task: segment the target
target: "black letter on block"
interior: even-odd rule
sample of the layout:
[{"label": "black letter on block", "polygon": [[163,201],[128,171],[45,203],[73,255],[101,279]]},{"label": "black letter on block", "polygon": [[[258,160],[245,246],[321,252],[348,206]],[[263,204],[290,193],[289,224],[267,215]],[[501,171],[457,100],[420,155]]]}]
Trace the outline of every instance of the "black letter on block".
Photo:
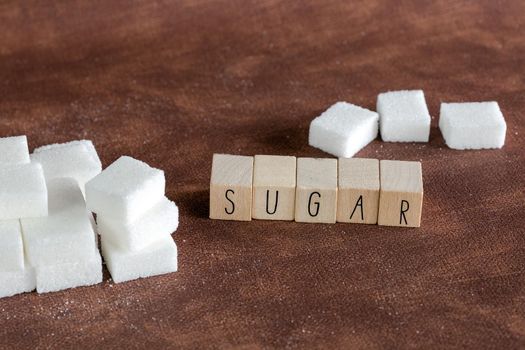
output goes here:
[{"label": "black letter on block", "polygon": [[232,205],[231,211],[228,211],[228,208],[225,208],[225,212],[230,215],[234,213],[235,209],[235,205],[233,201],[229,198],[228,197],[228,193],[232,192],[230,193],[234,194],[235,193],[232,189],[228,189],[225,193],[225,197]]},{"label": "black letter on block", "polygon": [[[409,209],[409,202],[405,200],[401,200],[400,218],[400,224],[402,224],[403,219],[405,223],[405,225],[408,225],[405,214]],[[404,210],[404,204],[406,204],[406,208]]]},{"label": "black letter on block", "polygon": [[317,216],[319,212],[320,203],[318,202],[314,202],[315,206],[316,204],[316,209],[314,215],[311,210],[312,198],[314,194],[319,196],[319,198],[321,198],[321,194],[318,192],[312,192],[310,195],[309,199],[308,208],[309,215],[313,217]]},{"label": "black letter on block", "polygon": [[361,194],[350,216],[350,218],[351,220],[353,216],[357,207],[360,207],[361,215],[361,220],[364,221],[363,204],[363,199]]},{"label": "black letter on block", "polygon": [[274,212],[270,212],[269,207],[269,198],[270,190],[267,190],[266,197],[266,210],[267,214],[271,215],[275,214],[275,213],[277,209],[278,203],[278,197],[279,191],[276,191],[276,195],[275,204],[273,211]]}]

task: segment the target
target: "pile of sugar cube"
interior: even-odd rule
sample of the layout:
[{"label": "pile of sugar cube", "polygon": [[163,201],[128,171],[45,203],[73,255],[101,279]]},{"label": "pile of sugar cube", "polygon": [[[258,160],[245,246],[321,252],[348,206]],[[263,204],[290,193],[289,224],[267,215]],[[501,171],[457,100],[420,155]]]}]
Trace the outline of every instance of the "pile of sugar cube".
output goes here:
[{"label": "pile of sugar cube", "polygon": [[[311,122],[309,132],[309,144],[335,156],[348,158],[352,156],[376,138],[379,132],[383,141],[390,142],[429,142],[431,119],[422,90],[404,90],[380,93],[377,98],[377,113],[361,107],[345,102],[337,102]],[[504,145],[506,132],[506,124],[502,113],[497,102],[472,102],[468,103],[441,103],[439,127],[448,147],[455,149],[473,149],[500,148]]]},{"label": "pile of sugar cube", "polygon": [[86,184],[86,201],[88,209],[96,213],[98,228],[101,238],[101,246],[106,265],[116,283],[134,279],[173,272],[177,271],[177,247],[170,234],[178,228],[178,209],[174,202],[165,197],[165,177],[163,171],[149,166],[145,163],[127,156],[123,156]]},{"label": "pile of sugar cube", "polygon": [[[123,157],[103,171],[100,160],[92,142],[87,140],[76,141],[39,147],[30,155],[26,136],[0,137],[0,298],[34,290],[40,293],[51,292],[76,287],[96,284],[102,282],[102,260],[98,248],[97,224],[84,199],[87,188],[91,199],[89,207],[92,211],[101,213],[105,234],[102,238],[103,254],[111,274],[116,282],[175,271],[177,267],[177,249],[170,235],[178,225],[178,208],[164,196],[164,173],[132,158]],[[129,236],[136,237],[129,246],[124,243]],[[162,261],[169,251],[170,263]],[[159,258],[164,265],[159,267]]]}]

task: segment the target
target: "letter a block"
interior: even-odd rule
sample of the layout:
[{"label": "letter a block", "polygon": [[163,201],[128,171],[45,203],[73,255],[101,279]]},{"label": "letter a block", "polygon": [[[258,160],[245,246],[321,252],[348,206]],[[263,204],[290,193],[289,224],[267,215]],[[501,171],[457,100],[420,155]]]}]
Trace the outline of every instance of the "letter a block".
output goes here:
[{"label": "letter a block", "polygon": [[329,159],[297,158],[297,181],[295,211],[295,221],[299,222],[336,223],[337,187],[337,159]]},{"label": "letter a block", "polygon": [[252,213],[253,219],[278,220],[293,220],[295,212],[296,161],[296,157],[288,156],[256,155],[254,159],[253,198]]},{"label": "letter a block", "polygon": [[423,195],[422,171],[420,162],[404,161],[398,161],[380,160],[380,174],[381,184],[378,225],[394,226],[419,227],[421,218]]},{"label": "letter a block", "polygon": [[253,157],[219,154],[214,154],[213,158],[211,179],[210,184],[210,218],[213,219],[251,221],[252,195]]},{"label": "letter a block", "polygon": [[380,185],[379,172],[379,162],[377,159],[355,158],[340,158],[338,164],[338,197],[337,220],[339,222],[371,224],[376,224],[378,218],[379,196]]}]

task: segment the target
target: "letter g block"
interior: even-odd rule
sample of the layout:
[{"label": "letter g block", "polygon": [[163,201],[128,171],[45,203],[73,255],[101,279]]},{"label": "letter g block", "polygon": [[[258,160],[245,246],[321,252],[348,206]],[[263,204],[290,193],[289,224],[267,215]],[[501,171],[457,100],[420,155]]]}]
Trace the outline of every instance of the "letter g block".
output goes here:
[{"label": "letter g block", "polygon": [[337,159],[297,158],[297,181],[295,208],[295,221],[300,222],[323,223],[336,223],[337,191]]}]

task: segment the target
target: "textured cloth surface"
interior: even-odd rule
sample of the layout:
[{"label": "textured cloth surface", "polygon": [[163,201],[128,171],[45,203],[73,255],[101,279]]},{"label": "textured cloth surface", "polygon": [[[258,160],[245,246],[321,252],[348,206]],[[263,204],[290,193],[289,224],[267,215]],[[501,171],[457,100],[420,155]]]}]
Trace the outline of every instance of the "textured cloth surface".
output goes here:
[{"label": "textured cloth surface", "polygon": [[[328,348],[523,348],[525,344],[525,222],[524,210],[525,6],[522,1],[409,1],[397,2],[355,1],[95,1],[43,2],[8,2],[0,5],[0,136],[27,134],[30,148],[75,139],[93,139],[105,167],[125,153],[166,171],[167,196],[179,205],[181,224],[174,237],[179,247],[179,273],[114,285],[105,268],[103,284],[44,295],[33,293],[0,300],[0,348],[158,348],[171,346],[190,349],[210,347]],[[374,110],[378,92],[423,88],[432,119],[430,142],[422,144],[373,142],[358,153],[357,157],[422,161],[425,193],[421,229],[406,229],[350,224],[306,224],[262,221],[242,222],[208,220],[208,188],[213,153],[262,154],[326,157],[330,155],[308,146],[308,123],[334,102],[343,100]],[[498,100],[508,125],[506,144],[502,150],[456,151],[447,148],[436,125],[440,102]]]}]

